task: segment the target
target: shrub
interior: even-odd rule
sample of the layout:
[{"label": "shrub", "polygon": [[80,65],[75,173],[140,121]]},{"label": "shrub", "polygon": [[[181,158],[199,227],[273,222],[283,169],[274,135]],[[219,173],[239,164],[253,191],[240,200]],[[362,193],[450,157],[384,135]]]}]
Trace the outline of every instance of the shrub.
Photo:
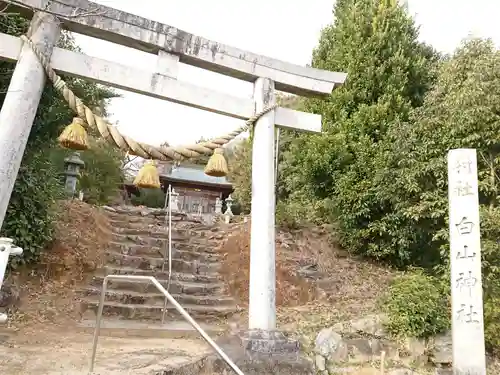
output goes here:
[{"label": "shrub", "polygon": [[484,308],[485,337],[485,342],[487,350],[492,353],[496,355],[500,355],[500,297],[490,298],[485,301]]},{"label": "shrub", "polygon": [[79,180],[79,188],[84,191],[86,202],[93,204],[107,204],[119,195],[119,188],[124,179],[122,169],[122,164],[123,154],[120,150],[101,139],[97,141],[92,141],[92,148],[81,154],[82,159],[85,163],[85,167]]},{"label": "shrub", "polygon": [[[81,158],[85,164],[79,177],[77,190],[82,190],[84,193],[84,200],[88,203],[98,205],[108,204],[119,195],[119,189],[123,179],[122,165],[123,153],[117,148],[111,145],[102,139],[96,139],[91,136],[89,138],[90,148],[80,153]],[[74,150],[59,148],[52,152],[52,163],[58,168],[61,173],[64,169],[64,159],[74,153]]]},{"label": "shrub", "polygon": [[54,224],[56,215],[55,204],[56,200],[63,197],[63,187],[59,179],[59,172],[50,161],[49,156],[43,152],[25,156],[19,171],[2,228],[2,235],[13,239],[16,246],[22,247],[24,251],[22,257],[13,257],[9,263],[13,268],[17,265],[37,261],[42,250],[52,242],[55,227]]},{"label": "shrub", "polygon": [[450,323],[449,314],[449,306],[444,288],[439,279],[425,274],[420,271],[405,274],[397,278],[390,287],[388,292],[382,302],[382,308],[387,315],[387,319],[386,327],[391,334],[397,337],[410,337],[425,338],[446,331],[449,327]]},{"label": "shrub", "polygon": [[165,204],[166,194],[160,189],[146,189],[140,188],[140,196],[132,196],[131,201],[133,205],[142,205],[147,207],[156,208],[163,208]]}]

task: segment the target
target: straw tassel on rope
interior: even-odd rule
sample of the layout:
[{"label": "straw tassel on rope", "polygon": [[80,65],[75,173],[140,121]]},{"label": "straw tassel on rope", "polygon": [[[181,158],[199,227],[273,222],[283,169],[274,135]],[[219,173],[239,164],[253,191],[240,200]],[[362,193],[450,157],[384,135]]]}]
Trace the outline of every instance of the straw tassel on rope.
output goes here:
[{"label": "straw tassel on rope", "polygon": [[138,172],[134,180],[133,184],[139,188],[154,189],[159,189],[161,186],[158,171],[154,161],[150,160],[144,164]]},{"label": "straw tassel on rope", "polygon": [[225,177],[228,173],[228,167],[227,162],[224,156],[224,150],[221,148],[217,148],[214,152],[208,161],[206,166],[204,170],[205,174],[215,177]]},{"label": "straw tassel on rope", "polygon": [[63,147],[72,149],[77,150],[86,150],[89,148],[87,132],[85,128],[85,122],[81,118],[75,117],[70,125],[66,127],[58,138],[59,142]]}]

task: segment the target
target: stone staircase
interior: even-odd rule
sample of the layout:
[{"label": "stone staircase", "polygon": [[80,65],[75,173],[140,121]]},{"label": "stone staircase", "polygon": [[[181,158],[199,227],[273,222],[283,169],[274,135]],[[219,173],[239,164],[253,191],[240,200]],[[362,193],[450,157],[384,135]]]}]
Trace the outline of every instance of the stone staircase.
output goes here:
[{"label": "stone staircase", "polygon": [[[169,292],[206,331],[213,334],[224,330],[227,319],[237,311],[236,302],[224,292],[224,285],[219,274],[219,255],[216,251],[217,240],[222,238],[215,226],[204,224],[197,219],[181,213],[172,213],[172,274]],[[97,271],[90,284],[81,291],[83,320],[80,325],[84,328],[93,328],[104,277],[111,274],[154,276],[166,289],[168,284],[168,261],[164,260],[164,252],[168,250],[168,230],[164,210],[121,206],[106,209],[112,229],[111,240],[105,254],[105,266]],[[134,282],[109,280],[103,314],[102,332],[109,335],[168,336],[184,337],[191,334],[198,335],[171,304],[167,304],[165,323],[161,324],[164,305],[164,297],[153,284]]]}]

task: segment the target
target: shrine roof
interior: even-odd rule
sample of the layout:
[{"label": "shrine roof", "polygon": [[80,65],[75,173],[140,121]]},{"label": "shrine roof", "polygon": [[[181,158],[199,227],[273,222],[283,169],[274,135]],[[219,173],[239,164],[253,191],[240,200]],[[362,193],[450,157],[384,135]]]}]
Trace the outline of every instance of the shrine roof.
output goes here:
[{"label": "shrine roof", "polygon": [[203,166],[191,166],[189,165],[185,166],[181,165],[171,169],[170,173],[162,173],[161,177],[165,179],[169,179],[178,181],[182,181],[196,183],[215,185],[220,185],[230,187],[233,185],[224,177],[217,177],[209,176],[204,173]]}]

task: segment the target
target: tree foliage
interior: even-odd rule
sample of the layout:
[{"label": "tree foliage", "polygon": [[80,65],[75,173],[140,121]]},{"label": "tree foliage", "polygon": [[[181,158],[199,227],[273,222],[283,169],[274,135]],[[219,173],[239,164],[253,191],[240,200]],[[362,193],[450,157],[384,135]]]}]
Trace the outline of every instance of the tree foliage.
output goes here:
[{"label": "tree foliage", "polygon": [[371,223],[383,214],[388,203],[378,197],[377,173],[386,166],[375,164],[380,161],[377,155],[384,154],[386,133],[398,122],[407,120],[413,107],[421,105],[426,90],[433,82],[437,57],[430,48],[418,41],[418,30],[405,8],[393,2],[365,0],[347,0],[336,3],[334,11],[335,21],[323,30],[319,44],[313,54],[313,67],[348,73],[348,79],[345,85],[337,89],[325,100],[307,100],[306,108],[323,116],[323,134],[310,136],[303,135],[296,138],[286,153],[281,175],[285,178],[285,193],[292,201],[301,200],[318,215],[328,220],[338,222],[340,244],[349,250],[383,258],[399,256],[387,253],[371,241],[380,229],[372,227]]},{"label": "tree foliage", "polygon": [[[347,82],[325,99],[311,99],[301,103],[301,109],[321,114],[324,121],[322,135],[303,135],[292,132],[281,133],[277,216],[292,225],[298,221],[320,220],[335,224],[339,243],[348,251],[381,260],[398,267],[420,266],[427,272],[411,273],[394,283],[386,303],[394,333],[426,336],[448,328],[449,310],[443,301],[449,293],[449,267],[447,151],[454,148],[473,148],[477,150],[478,168],[486,343],[490,350],[499,350],[500,250],[499,168],[500,164],[500,53],[491,41],[474,39],[463,42],[452,56],[442,57],[418,40],[418,29],[404,7],[394,0],[337,0],[334,11],[335,21],[323,30],[318,46],[313,53],[313,67],[349,73]],[[236,186],[236,194],[248,209],[250,201],[251,148],[247,141],[238,149],[232,162],[232,179]]]},{"label": "tree foliage", "polygon": [[[96,139],[95,137],[89,136],[90,149],[80,153],[80,157],[85,164],[80,173],[77,189],[84,193],[84,201],[88,203],[98,205],[107,204],[119,195],[119,189],[124,180],[124,175],[122,167],[124,156],[123,152],[103,139]],[[63,171],[64,167],[64,159],[70,156],[75,151],[56,147],[51,152],[51,161],[58,171]]]},{"label": "tree foliage", "polygon": [[233,183],[235,190],[232,196],[239,205],[244,213],[250,212],[251,206],[251,193],[252,153],[251,142],[247,139],[241,139],[243,140],[234,141],[231,149],[231,153],[228,158],[229,170],[229,180]]},{"label": "tree foliage", "polygon": [[144,206],[154,208],[164,208],[166,201],[166,194],[160,189],[148,189],[140,188],[139,190],[140,194],[137,196],[133,195],[131,199],[133,205],[140,206]]},{"label": "tree foliage", "polygon": [[[307,101],[309,108],[322,114],[326,123],[326,135],[299,137],[293,142],[286,159],[287,185],[291,202],[307,202],[322,217],[337,224],[340,243],[348,250],[387,261],[396,266],[418,265],[438,273],[449,283],[448,192],[446,156],[449,149],[466,147],[477,149],[482,245],[482,261],[485,310],[486,342],[490,350],[498,350],[498,328],[500,285],[498,258],[500,254],[498,241],[500,212],[498,208],[500,107],[500,53],[489,40],[468,40],[449,58],[438,61],[425,46],[419,45],[410,27],[399,28],[392,22],[393,36],[384,43],[372,34],[365,43],[355,44],[362,32],[352,31],[358,27],[366,31],[356,10],[362,2],[353,3],[346,0],[337,6],[354,6],[324,33],[320,45],[315,54],[319,66],[337,70],[343,60],[347,67],[356,66],[358,73],[351,74],[348,83],[325,101]],[[442,312],[428,327],[415,327],[416,311],[406,310],[405,316],[400,310],[392,316],[397,332],[419,331],[423,335],[445,329]],[[402,295],[416,280],[411,277],[400,282],[393,294],[394,310],[411,306],[411,294]],[[407,26],[402,8],[395,7],[382,14],[394,17]],[[383,55],[383,48],[392,46],[392,54],[378,60],[369,54]],[[344,26],[355,35],[351,38],[341,38]],[[438,298],[438,291],[429,287],[423,292]],[[405,29],[412,43],[405,42]],[[344,44],[355,43],[348,50]],[[393,72],[398,72],[399,78],[395,80]],[[348,23],[343,17],[352,18]]]},{"label": "tree foliage", "polygon": [[490,349],[499,348],[498,335],[500,309],[497,302],[500,296],[500,267],[498,261],[500,254],[499,236],[500,212],[498,205],[500,146],[497,139],[500,131],[500,54],[491,41],[475,39],[465,42],[450,59],[442,64],[435,87],[427,95],[423,106],[414,111],[409,122],[401,124],[390,136],[393,146],[387,158],[395,168],[387,170],[384,177],[386,193],[393,195],[394,210],[386,214],[400,218],[398,228],[391,232],[392,242],[401,244],[399,248],[406,252],[425,254],[430,259],[434,259],[438,265],[437,269],[446,275],[449,267],[448,206],[447,189],[448,191],[446,155],[449,149],[460,148],[473,148],[477,150],[481,231],[482,263],[485,306],[486,341]]},{"label": "tree foliage", "polygon": [[[246,213],[250,212],[251,200],[252,148],[252,142],[250,138],[244,138],[233,141],[225,149],[225,155],[228,160],[229,168],[229,178],[235,188],[233,196],[240,207],[242,211]],[[291,142],[295,136],[295,132],[282,129],[280,129],[278,147],[278,164],[283,158],[284,153],[290,146]],[[297,110],[303,109],[304,101],[298,97],[290,95],[278,94],[277,101],[280,106]],[[286,191],[280,177],[280,171],[278,170],[276,193],[278,197],[278,204],[280,198],[283,197]],[[279,204],[278,209],[281,213],[278,217],[286,220],[288,207]]]}]

